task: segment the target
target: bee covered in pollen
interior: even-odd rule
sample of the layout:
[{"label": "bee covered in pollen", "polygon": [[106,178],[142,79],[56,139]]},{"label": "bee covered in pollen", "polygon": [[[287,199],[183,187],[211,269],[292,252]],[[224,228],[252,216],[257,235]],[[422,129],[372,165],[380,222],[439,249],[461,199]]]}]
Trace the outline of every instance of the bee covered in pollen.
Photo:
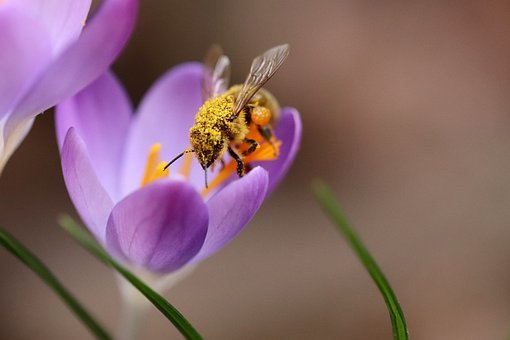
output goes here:
[{"label": "bee covered in pollen", "polygon": [[278,102],[273,95],[262,87],[275,73],[283,63],[289,54],[289,46],[285,44],[271,48],[253,60],[250,71],[243,85],[228,86],[230,75],[230,62],[228,57],[224,55],[219,47],[212,47],[205,59],[206,70],[203,81],[203,89],[204,103],[199,109],[195,117],[195,124],[190,128],[189,135],[191,146],[165,165],[165,169],[185,154],[194,153],[205,174],[205,184],[207,189],[207,171],[209,167],[214,167],[218,161],[224,166],[223,156],[227,152],[235,162],[237,176],[242,177],[249,168],[249,161],[258,159],[254,156],[262,145],[267,153],[268,146],[272,153],[272,160],[279,156],[279,142],[274,135],[272,127],[279,117],[280,109]]}]

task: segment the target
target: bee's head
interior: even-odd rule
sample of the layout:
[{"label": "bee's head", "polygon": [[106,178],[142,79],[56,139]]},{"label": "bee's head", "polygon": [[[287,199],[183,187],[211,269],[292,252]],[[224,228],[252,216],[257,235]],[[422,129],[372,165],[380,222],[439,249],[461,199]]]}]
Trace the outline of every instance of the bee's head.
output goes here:
[{"label": "bee's head", "polygon": [[223,153],[228,143],[223,138],[220,131],[208,129],[204,129],[197,125],[195,125],[190,130],[190,141],[196,157],[203,169],[205,170],[215,162]]}]

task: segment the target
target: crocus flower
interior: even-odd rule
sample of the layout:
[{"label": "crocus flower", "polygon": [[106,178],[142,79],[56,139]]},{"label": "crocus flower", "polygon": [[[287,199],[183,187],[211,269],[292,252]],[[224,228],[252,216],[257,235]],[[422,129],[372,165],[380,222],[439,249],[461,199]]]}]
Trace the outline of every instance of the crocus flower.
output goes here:
[{"label": "crocus flower", "polygon": [[36,115],[75,94],[103,74],[114,60],[127,40],[133,28],[137,6],[137,0],[105,0],[90,21],[86,21],[92,0],[0,0],[0,174],[11,155],[19,145],[28,132]]},{"label": "crocus flower", "polygon": [[165,162],[161,162],[161,157],[168,161],[189,146],[188,134],[196,113],[202,104],[201,83],[205,68],[199,63],[186,63],[169,70],[148,92],[135,115],[124,90],[112,74],[107,73],[77,95],[57,106],[56,119],[64,179],[71,198],[80,216],[94,236],[110,253],[133,268],[161,275],[172,273],[188,265],[195,264],[220,250],[241,231],[259,208],[264,200],[286,173],[295,157],[301,137],[301,122],[298,112],[292,108],[283,108],[274,132],[279,142],[279,156],[276,160],[272,147],[265,144],[248,157],[252,170],[238,180],[233,161],[222,168],[218,167],[208,175],[212,179],[208,191],[204,189],[204,171],[191,153],[171,166],[169,176],[163,169]]}]

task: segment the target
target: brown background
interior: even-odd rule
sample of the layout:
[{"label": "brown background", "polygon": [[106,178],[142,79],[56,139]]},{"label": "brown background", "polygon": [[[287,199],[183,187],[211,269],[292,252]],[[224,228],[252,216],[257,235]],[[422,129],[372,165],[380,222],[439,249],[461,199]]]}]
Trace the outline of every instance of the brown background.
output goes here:
[{"label": "brown background", "polygon": [[[238,239],[214,257],[202,264],[195,273],[166,295],[208,339],[320,338],[325,339],[391,339],[390,323],[382,298],[348,246],[320,211],[309,191],[311,179],[321,177],[331,184],[348,214],[389,278],[402,304],[414,339],[501,339],[508,333],[510,322],[510,5],[505,1],[270,1],[144,1],[132,40],[114,67],[136,103],[161,72],[182,61],[199,60],[212,42],[221,43],[233,61],[233,80],[242,82],[252,57],[272,46],[286,41],[292,45],[291,57],[269,86],[283,104],[297,107],[302,113],[305,128],[302,149],[288,177]],[[34,250],[110,329],[115,328],[120,303],[112,273],[70,240],[54,221],[60,212],[74,213],[63,184],[53,129],[52,112],[39,117],[31,134],[12,158],[0,180],[0,222]],[[7,252],[0,250],[0,339],[90,339],[90,335],[54,294]],[[180,338],[176,331],[155,311],[151,311],[146,339]]]}]

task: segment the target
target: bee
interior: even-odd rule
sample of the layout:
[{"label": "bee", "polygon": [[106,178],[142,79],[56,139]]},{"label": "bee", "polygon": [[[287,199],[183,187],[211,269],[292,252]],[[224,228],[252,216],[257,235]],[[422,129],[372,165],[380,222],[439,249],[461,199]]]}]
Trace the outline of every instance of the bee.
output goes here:
[{"label": "bee", "polygon": [[223,157],[226,152],[235,160],[237,175],[242,178],[246,169],[243,158],[256,150],[259,146],[259,141],[249,137],[255,128],[262,138],[272,146],[275,154],[277,154],[272,126],[278,119],[280,109],[277,101],[273,95],[262,87],[275,73],[281,66],[289,54],[289,45],[285,44],[271,48],[253,60],[248,76],[242,85],[235,85],[228,88],[230,73],[230,59],[224,55],[219,47],[213,47],[206,56],[205,60],[206,70],[203,82],[202,91],[205,102],[199,109],[195,117],[195,124],[189,129],[189,138],[191,146],[165,165],[165,169],[186,153],[194,153],[205,174],[205,185],[207,189],[207,169],[219,161],[223,163]]}]

